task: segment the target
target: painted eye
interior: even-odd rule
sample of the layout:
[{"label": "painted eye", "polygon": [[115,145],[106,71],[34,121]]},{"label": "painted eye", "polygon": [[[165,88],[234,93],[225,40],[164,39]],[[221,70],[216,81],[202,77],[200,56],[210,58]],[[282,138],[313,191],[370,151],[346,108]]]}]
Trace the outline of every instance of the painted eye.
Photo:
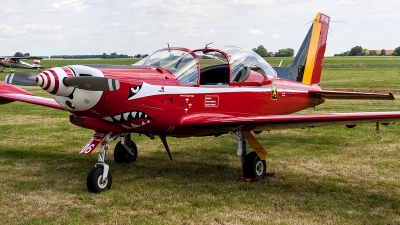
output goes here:
[{"label": "painted eye", "polygon": [[129,95],[128,100],[134,99],[133,98],[140,90],[142,86],[143,85],[139,85],[135,87],[132,87],[131,86]]},{"label": "painted eye", "polygon": [[133,88],[131,88],[131,92],[135,94],[139,92],[140,89],[138,85],[137,87]]}]

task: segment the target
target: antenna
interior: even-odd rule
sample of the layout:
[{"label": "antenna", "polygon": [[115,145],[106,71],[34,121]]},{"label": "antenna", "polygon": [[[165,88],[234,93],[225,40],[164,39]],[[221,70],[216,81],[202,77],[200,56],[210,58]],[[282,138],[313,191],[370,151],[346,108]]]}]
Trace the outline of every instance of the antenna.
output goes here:
[{"label": "antenna", "polygon": [[170,51],[171,53],[171,50],[168,42],[167,44],[169,53]]},{"label": "antenna", "polygon": [[214,43],[213,42],[206,44],[205,49],[209,47],[207,46]]}]

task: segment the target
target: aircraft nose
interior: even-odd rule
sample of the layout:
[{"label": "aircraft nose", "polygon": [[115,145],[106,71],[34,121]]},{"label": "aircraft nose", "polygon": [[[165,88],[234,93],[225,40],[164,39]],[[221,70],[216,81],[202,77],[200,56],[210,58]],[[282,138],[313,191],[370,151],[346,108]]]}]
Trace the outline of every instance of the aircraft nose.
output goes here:
[{"label": "aircraft nose", "polygon": [[66,73],[66,71],[59,67],[57,67],[44,71],[37,76],[35,82],[36,80],[37,85],[41,87],[42,89],[51,94],[59,96],[67,96],[71,94],[75,88],[67,86],[63,84],[63,79],[72,76],[72,72],[70,75]]}]

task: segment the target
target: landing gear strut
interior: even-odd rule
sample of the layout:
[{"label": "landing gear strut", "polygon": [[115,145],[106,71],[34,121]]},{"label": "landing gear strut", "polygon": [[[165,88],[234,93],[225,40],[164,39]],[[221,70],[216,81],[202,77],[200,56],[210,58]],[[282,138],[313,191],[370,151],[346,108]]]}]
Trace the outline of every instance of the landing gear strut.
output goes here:
[{"label": "landing gear strut", "polygon": [[121,140],[116,146],[114,150],[114,159],[116,163],[127,163],[135,161],[138,153],[136,144],[132,141],[129,133],[122,134],[108,133],[105,137],[101,143],[101,148],[99,152],[98,158],[98,162],[90,172],[87,178],[87,187],[90,192],[98,193],[106,190],[110,189],[112,182],[112,177],[109,171],[109,166],[105,162],[106,154],[108,149],[108,145],[109,141],[114,140],[120,136],[121,136]]},{"label": "landing gear strut", "polygon": [[136,144],[131,140],[130,134],[123,134],[125,135],[121,137],[121,141],[117,143],[117,144],[114,150],[114,161],[117,163],[128,163],[133,162],[136,160],[138,152]]},{"label": "landing gear strut", "polygon": [[[266,150],[262,146],[254,137],[250,132],[245,132],[240,130],[236,132],[231,132],[231,135],[237,139],[238,143],[237,151],[237,155],[240,159],[242,163],[243,175],[244,180],[260,179],[265,178],[267,174],[266,171],[267,168],[265,159],[267,154]],[[246,139],[255,151],[248,154],[246,154]]]},{"label": "landing gear strut", "polygon": [[87,178],[87,187],[90,192],[97,193],[107,190],[111,187],[112,181],[111,173],[109,173],[109,167],[105,162],[106,154],[108,147],[108,142],[117,138],[118,136],[119,135],[113,133],[109,133],[105,138],[101,144],[101,149],[99,152],[98,159],[98,163],[95,164],[95,166],[90,172]]}]

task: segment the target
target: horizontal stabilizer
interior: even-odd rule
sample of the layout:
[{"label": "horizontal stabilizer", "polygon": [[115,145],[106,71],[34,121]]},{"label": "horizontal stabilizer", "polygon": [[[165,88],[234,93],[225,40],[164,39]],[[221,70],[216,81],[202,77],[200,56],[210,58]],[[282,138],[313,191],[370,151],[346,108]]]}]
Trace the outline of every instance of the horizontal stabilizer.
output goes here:
[{"label": "horizontal stabilizer", "polygon": [[37,86],[35,79],[36,79],[37,74],[27,73],[12,73],[7,75],[6,74],[5,81],[7,83],[16,85],[31,86]]},{"label": "horizontal stabilizer", "polygon": [[323,98],[334,99],[355,99],[376,100],[393,100],[395,99],[392,93],[384,94],[372,93],[352,92],[333,91],[315,90],[310,90],[309,93],[312,96],[319,96]]}]

